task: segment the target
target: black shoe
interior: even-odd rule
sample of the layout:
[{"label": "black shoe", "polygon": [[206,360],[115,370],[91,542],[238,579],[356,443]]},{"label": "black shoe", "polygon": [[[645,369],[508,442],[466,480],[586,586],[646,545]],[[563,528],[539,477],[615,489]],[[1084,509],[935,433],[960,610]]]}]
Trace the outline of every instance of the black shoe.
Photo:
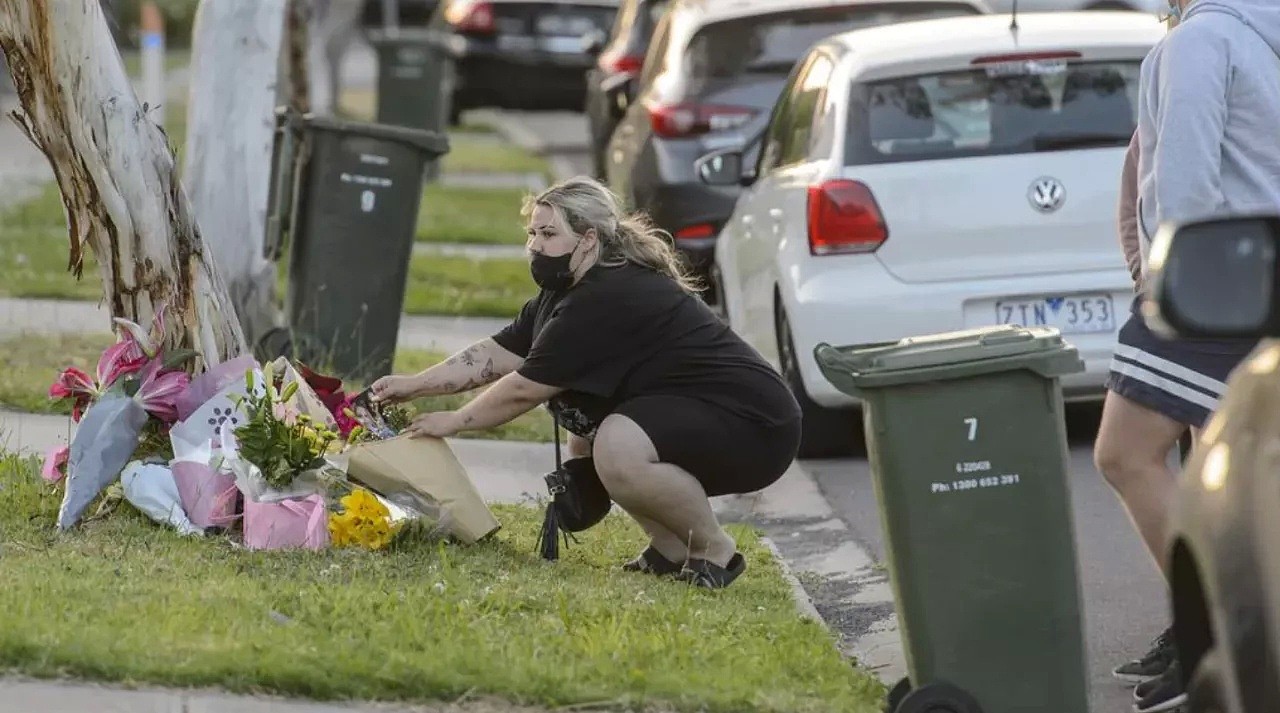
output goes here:
[{"label": "black shoe", "polygon": [[1115,678],[1130,683],[1139,683],[1156,678],[1163,674],[1175,657],[1172,628],[1166,630],[1152,642],[1151,649],[1141,658],[1124,664],[1113,669],[1112,673]]},{"label": "black shoe", "polygon": [[1155,684],[1145,696],[1134,704],[1134,713],[1160,713],[1177,710],[1186,703],[1188,698],[1183,686],[1179,662],[1173,660],[1162,675],[1152,683]]},{"label": "black shoe", "polygon": [[1149,679],[1138,684],[1133,690],[1133,699],[1136,704],[1152,692],[1155,688],[1161,684],[1162,679],[1159,677]]}]

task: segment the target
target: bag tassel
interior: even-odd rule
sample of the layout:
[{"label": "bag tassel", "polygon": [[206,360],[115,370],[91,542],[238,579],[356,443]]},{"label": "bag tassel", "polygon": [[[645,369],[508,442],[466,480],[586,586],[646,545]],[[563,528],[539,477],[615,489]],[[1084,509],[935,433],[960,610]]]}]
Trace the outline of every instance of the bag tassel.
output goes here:
[{"label": "bag tassel", "polygon": [[540,534],[538,547],[541,555],[545,560],[554,561],[559,558],[559,547],[560,531],[557,512],[553,502],[547,505],[546,512]]}]

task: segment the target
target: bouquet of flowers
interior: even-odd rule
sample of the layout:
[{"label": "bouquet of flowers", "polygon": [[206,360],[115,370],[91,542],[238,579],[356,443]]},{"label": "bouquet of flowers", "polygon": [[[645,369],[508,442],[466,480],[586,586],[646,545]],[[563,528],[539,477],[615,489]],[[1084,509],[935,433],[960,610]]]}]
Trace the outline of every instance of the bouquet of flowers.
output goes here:
[{"label": "bouquet of flowers", "polygon": [[340,500],[341,510],[329,514],[328,527],[332,545],[336,547],[359,546],[372,550],[384,549],[400,530],[402,523],[393,521],[391,512],[387,505],[370,491],[363,488],[355,488]]},{"label": "bouquet of flowers", "polygon": [[49,451],[41,473],[51,482],[65,481],[64,499],[57,523],[61,529],[68,529],[79,520],[87,506],[119,476],[129,461],[167,460],[172,456],[166,434],[177,418],[175,400],[186,388],[191,378],[180,366],[196,354],[190,351],[166,352],[159,347],[163,338],[165,306],[159,307],[149,331],[128,320],[115,319],[122,330],[117,342],[102,352],[93,376],[72,366],[61,371],[49,390],[50,399],[72,401],[72,419],[81,424],[71,445]]}]

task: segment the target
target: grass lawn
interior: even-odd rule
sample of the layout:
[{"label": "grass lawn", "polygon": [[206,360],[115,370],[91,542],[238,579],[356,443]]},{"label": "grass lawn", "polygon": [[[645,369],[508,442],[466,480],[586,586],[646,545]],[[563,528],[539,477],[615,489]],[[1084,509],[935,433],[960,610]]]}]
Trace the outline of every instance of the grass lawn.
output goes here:
[{"label": "grass lawn", "polygon": [[411,262],[405,300],[404,311],[411,314],[426,314],[499,317],[514,318],[525,302],[536,294],[537,289],[530,276],[527,261],[520,259],[473,259],[468,257],[434,255],[414,257]]},{"label": "grass lawn", "polygon": [[[93,374],[101,351],[115,340],[109,333],[86,335],[29,335],[0,341],[0,407],[28,412],[51,414],[70,414],[70,403],[48,400],[47,389],[59,370],[72,365]],[[525,441],[551,441],[553,429],[552,421],[545,409],[538,408],[509,423],[491,430],[464,433],[466,438]],[[416,373],[443,360],[447,355],[420,350],[409,349],[398,352],[395,359],[395,372],[400,373]],[[413,403],[418,412],[456,410],[481,392],[426,398]]]},{"label": "grass lawn", "polygon": [[[187,49],[178,49],[168,48],[164,56],[164,62],[166,73],[188,68],[191,60],[191,51]],[[127,50],[120,53],[128,76],[136,79],[141,77],[142,72],[141,57],[141,52],[136,50]]]},{"label": "grass lawn", "polygon": [[[101,283],[91,254],[85,253],[83,278],[78,281],[67,272],[67,230],[60,197],[56,186],[50,184],[44,188],[40,196],[10,209],[0,216],[0,296],[97,300],[101,295]],[[405,311],[416,314],[441,314],[465,316],[513,316],[536,289],[528,273],[527,263],[521,259],[480,261],[457,256],[420,256],[413,259],[407,289]],[[518,196],[507,196],[503,201],[515,201],[506,234],[521,236],[518,220]],[[436,201],[437,206],[454,205],[446,201]]]},{"label": "grass lawn", "polygon": [[0,215],[0,295],[15,297],[85,299],[96,300],[101,297],[101,282],[92,253],[85,248],[83,274],[78,281],[68,271],[69,242],[65,216],[60,195],[56,185],[51,183],[44,188],[40,196],[11,208]]},{"label": "grass lawn", "polygon": [[490,189],[448,186],[433,182],[424,190],[416,237],[418,241],[436,243],[500,244],[523,245],[526,241],[524,222],[520,212],[526,190],[504,188]]},{"label": "grass lawn", "polygon": [[548,178],[551,174],[550,165],[546,159],[527,152],[523,149],[492,137],[462,133],[450,135],[450,151],[443,159],[442,171],[449,173],[538,173]]},{"label": "grass lawn", "polygon": [[589,704],[705,711],[867,712],[877,711],[883,687],[838,655],[828,631],[797,613],[779,568],[749,528],[732,528],[749,563],[747,574],[726,591],[706,592],[669,580],[621,572],[617,565],[643,547],[641,532],[617,513],[578,538],[557,563],[542,562],[534,552],[542,514],[533,508],[494,507],[503,527],[492,539],[467,548],[407,537],[387,551],[249,552],[231,547],[224,539],[185,539],[149,522],[124,503],[108,518],[90,521],[66,535],[53,532],[61,495],[38,478],[35,462],[8,457],[0,462],[0,531],[4,531],[0,600],[7,624],[0,628],[0,668],[16,674],[179,686],[216,686],[239,692],[266,692],[320,699],[427,701],[487,695],[545,707]]}]

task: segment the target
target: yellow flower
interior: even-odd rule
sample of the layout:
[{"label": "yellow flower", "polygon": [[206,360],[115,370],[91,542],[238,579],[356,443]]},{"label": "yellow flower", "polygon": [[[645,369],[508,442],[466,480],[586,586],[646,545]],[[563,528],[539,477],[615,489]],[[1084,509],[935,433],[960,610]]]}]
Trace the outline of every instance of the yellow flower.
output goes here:
[{"label": "yellow flower", "polygon": [[359,517],[374,519],[386,518],[391,515],[387,507],[369,491],[364,489],[356,489],[350,494],[342,498],[341,502],[345,510],[355,513]]},{"label": "yellow flower", "polygon": [[352,544],[356,541],[354,524],[349,513],[344,513],[340,514],[330,514],[328,524],[332,545],[336,547],[341,547]]}]

